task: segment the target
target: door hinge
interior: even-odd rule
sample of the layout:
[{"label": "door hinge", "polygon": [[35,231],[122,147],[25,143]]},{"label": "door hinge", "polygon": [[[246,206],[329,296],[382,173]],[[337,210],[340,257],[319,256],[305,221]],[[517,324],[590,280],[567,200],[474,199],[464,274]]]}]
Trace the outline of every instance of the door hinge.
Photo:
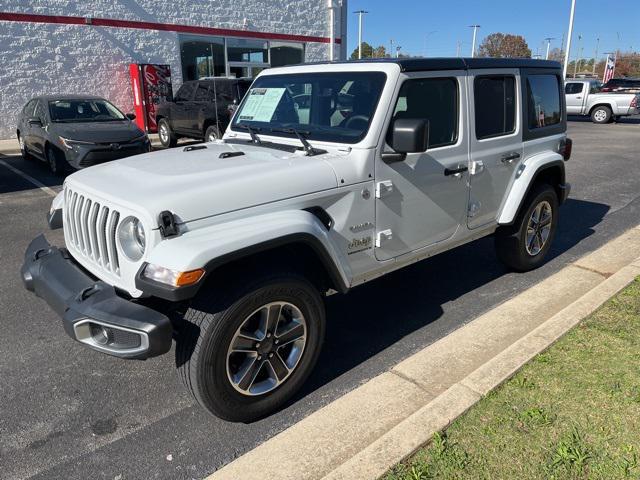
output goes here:
[{"label": "door hinge", "polygon": [[392,192],[394,188],[393,184],[391,180],[386,180],[384,181],[379,182],[376,184],[375,193],[375,197],[379,199],[388,194]]},{"label": "door hinge", "polygon": [[386,229],[388,230],[381,231],[377,233],[376,238],[375,247],[380,248],[384,242],[386,242],[390,240],[392,240],[393,236],[392,230],[390,229]]},{"label": "door hinge", "polygon": [[470,175],[476,175],[480,173],[484,170],[484,164],[482,160],[476,160],[478,161],[473,161],[471,162],[469,171]]}]

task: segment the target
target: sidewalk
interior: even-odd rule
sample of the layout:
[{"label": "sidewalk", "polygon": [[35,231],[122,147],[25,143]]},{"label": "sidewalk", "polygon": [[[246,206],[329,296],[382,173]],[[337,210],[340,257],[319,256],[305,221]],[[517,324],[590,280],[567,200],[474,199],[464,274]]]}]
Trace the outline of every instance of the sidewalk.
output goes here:
[{"label": "sidewalk", "polygon": [[389,370],[312,414],[211,475],[208,480],[279,478],[283,479],[375,479],[385,474],[389,468],[405,459],[482,398],[518,371],[521,366],[552,344],[640,274],[640,228],[636,227],[532,287],[408,358]]}]

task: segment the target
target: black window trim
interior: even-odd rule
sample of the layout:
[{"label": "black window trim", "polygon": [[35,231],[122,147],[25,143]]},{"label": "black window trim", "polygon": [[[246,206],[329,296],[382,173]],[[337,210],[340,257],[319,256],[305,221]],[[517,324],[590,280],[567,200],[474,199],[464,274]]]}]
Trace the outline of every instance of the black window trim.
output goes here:
[{"label": "black window trim", "polygon": [[415,81],[436,80],[452,80],[456,86],[456,106],[455,136],[452,142],[438,145],[428,145],[428,150],[430,150],[458,145],[457,144],[460,138],[460,124],[461,98],[460,90],[462,86],[458,76],[452,75],[445,76],[429,76],[425,77],[417,76],[413,76],[405,78],[400,85],[391,112],[391,119],[387,129],[387,133],[384,137],[386,143],[388,144],[387,140],[392,129],[395,112],[400,96],[402,89],[407,82]]},{"label": "black window trim", "polygon": [[[474,75],[473,86],[473,96],[474,114],[473,118],[474,122],[474,134],[477,141],[481,141],[510,136],[516,134],[518,129],[517,108],[517,103],[522,95],[518,93],[516,76],[512,73],[489,73],[487,74]],[[514,125],[512,131],[480,137],[477,136],[476,113],[476,97],[475,86],[477,79],[488,78],[506,78],[508,77],[512,78],[514,83],[514,100],[516,101],[514,115]],[[521,99],[520,101],[521,105],[523,103]]]},{"label": "black window trim", "polygon": [[[521,91],[522,115],[521,119],[522,125],[523,141],[532,140],[565,133],[567,129],[566,101],[564,91],[564,80],[560,69],[555,70],[535,68],[523,68],[520,70],[521,76]],[[527,97],[528,91],[527,87],[528,77],[537,75],[553,75],[557,78],[560,107],[561,118],[559,123],[548,126],[530,129],[528,123],[528,99]]]},{"label": "black window trim", "polygon": [[[188,80],[184,82],[183,82],[178,89],[174,98],[174,101],[192,101],[195,97],[195,92],[196,92],[199,81],[200,80]],[[186,84],[190,84],[194,85],[191,92],[190,98],[187,100],[175,100],[175,99]]]}]

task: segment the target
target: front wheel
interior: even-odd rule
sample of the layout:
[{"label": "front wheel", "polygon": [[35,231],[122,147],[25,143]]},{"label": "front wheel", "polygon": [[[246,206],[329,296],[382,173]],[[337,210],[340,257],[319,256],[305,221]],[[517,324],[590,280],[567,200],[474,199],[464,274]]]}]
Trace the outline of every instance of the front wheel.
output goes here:
[{"label": "front wheel", "polygon": [[325,323],[324,305],[317,289],[305,279],[295,274],[279,274],[232,289],[225,295],[220,291],[201,291],[186,313],[178,334],[176,354],[177,365],[181,378],[194,397],[205,409],[225,420],[247,422],[259,419],[277,410],[289,400],[303,384],[316,363],[324,337]]},{"label": "front wheel", "polygon": [[220,138],[221,137],[217,127],[212,125],[207,128],[205,134],[205,141],[208,142],[213,142]]},{"label": "front wheel", "polygon": [[60,175],[64,174],[67,168],[67,163],[63,153],[53,147],[49,146],[46,150],[45,156],[50,170],[54,175]]},{"label": "front wheel", "polygon": [[496,231],[495,240],[496,251],[499,258],[504,264],[516,271],[523,272],[537,268],[543,264],[554,237],[557,228],[559,203],[556,191],[549,184],[539,184],[527,197],[522,210],[518,215],[513,225],[501,227]]}]

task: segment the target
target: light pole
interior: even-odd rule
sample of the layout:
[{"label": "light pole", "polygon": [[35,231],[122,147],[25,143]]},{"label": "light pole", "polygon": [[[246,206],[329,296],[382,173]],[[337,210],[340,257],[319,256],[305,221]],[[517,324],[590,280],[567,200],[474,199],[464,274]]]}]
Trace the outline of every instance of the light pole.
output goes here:
[{"label": "light pole", "polygon": [[470,25],[469,28],[473,28],[473,37],[472,41],[471,58],[475,58],[475,49],[476,41],[477,29],[481,27],[482,26],[475,24],[477,25]]},{"label": "light pole", "polygon": [[437,31],[431,31],[427,33],[426,32],[424,39],[424,57],[427,57],[427,41],[428,37],[432,34],[437,33]]},{"label": "light pole", "polygon": [[369,13],[369,12],[364,10],[361,10],[353,12],[359,15],[359,20],[358,41],[358,59],[362,59],[362,21],[363,15]]},{"label": "light pole", "polygon": [[551,41],[555,39],[554,37],[547,37],[545,39],[547,43],[546,54],[545,59],[548,60],[549,58]]},{"label": "light pole", "polygon": [[398,45],[394,48],[396,48],[396,58],[399,58],[399,53],[402,47],[399,45]]},{"label": "light pole", "polygon": [[459,57],[460,55],[460,51],[462,43],[462,42],[458,40],[457,43],[456,53],[456,57]]},{"label": "light pole", "polygon": [[578,63],[580,59],[581,55],[581,47],[580,47],[582,36],[580,35],[578,35],[578,54],[576,59],[574,63],[574,73],[573,78],[576,78],[577,72]]},{"label": "light pole", "polygon": [[598,57],[598,52],[600,39],[601,38],[597,37],[596,47],[595,48],[595,52],[592,70],[592,76],[595,76],[596,66],[597,59]]},{"label": "light pole", "polygon": [[570,15],[568,36],[567,37],[567,47],[565,53],[565,59],[563,69],[563,75],[565,79],[566,79],[569,60],[571,43],[571,39],[572,35],[575,11],[576,0],[572,0]]}]

